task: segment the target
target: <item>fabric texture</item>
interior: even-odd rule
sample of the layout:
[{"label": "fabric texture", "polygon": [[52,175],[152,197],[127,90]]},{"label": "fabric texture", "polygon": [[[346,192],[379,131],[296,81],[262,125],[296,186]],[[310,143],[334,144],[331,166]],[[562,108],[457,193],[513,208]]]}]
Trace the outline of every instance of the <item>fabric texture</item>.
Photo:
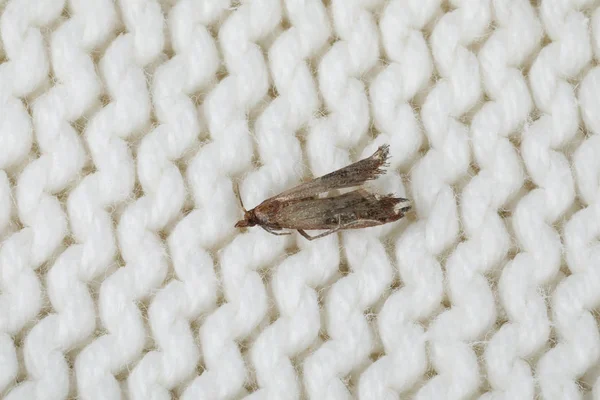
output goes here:
[{"label": "fabric texture", "polygon": [[[7,399],[398,399],[600,399],[600,8],[591,1],[472,0],[445,2],[438,0],[261,0],[237,2],[226,0],[0,0],[0,397]],[[347,231],[310,242],[299,235],[273,236],[257,227],[241,230],[233,227],[243,214],[235,189],[248,210],[276,193],[370,155],[381,144],[390,144],[389,172],[369,185],[369,190],[409,197],[415,209],[402,220],[379,227]]]}]

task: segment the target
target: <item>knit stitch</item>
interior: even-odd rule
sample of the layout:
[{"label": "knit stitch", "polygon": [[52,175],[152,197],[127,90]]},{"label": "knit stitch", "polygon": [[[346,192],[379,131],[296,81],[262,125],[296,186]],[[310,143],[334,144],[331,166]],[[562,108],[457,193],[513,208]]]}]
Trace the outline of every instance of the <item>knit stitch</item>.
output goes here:
[{"label": "knit stitch", "polygon": [[[600,67],[600,8],[590,0],[542,0],[535,7],[529,0],[328,0],[146,0],[0,0],[0,397],[7,399],[367,399],[600,399]],[[298,234],[274,236],[256,227],[243,231],[233,228],[242,211],[281,191],[370,155],[381,143],[390,145],[391,158],[387,174],[368,184],[369,190],[411,198],[414,210],[395,224],[342,232],[309,242]]]}]

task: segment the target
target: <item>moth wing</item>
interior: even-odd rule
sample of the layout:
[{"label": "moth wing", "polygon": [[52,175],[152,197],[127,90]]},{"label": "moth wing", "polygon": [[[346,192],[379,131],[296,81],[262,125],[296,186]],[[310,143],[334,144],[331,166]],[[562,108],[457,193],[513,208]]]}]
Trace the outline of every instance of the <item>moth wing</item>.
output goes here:
[{"label": "moth wing", "polygon": [[372,180],[385,173],[383,167],[388,166],[387,161],[389,157],[389,145],[381,145],[374,154],[369,157],[332,172],[323,176],[297,186],[281,193],[271,199],[282,201],[313,197],[331,190],[359,186],[369,180]]},{"label": "moth wing", "polygon": [[365,221],[376,221],[382,224],[396,220],[402,217],[410,208],[410,201],[405,198],[397,197],[391,194],[382,195],[371,193],[362,188],[336,197],[340,207],[333,207],[333,212],[338,214],[342,220],[342,224],[345,224],[344,217],[350,222],[353,219]]},{"label": "moth wing", "polygon": [[311,199],[287,203],[278,215],[276,223],[283,228],[312,230],[313,229],[333,229],[339,226],[357,228],[379,225],[400,219],[410,208],[410,202],[406,199],[389,195],[372,194],[363,189],[360,189],[337,196]]}]

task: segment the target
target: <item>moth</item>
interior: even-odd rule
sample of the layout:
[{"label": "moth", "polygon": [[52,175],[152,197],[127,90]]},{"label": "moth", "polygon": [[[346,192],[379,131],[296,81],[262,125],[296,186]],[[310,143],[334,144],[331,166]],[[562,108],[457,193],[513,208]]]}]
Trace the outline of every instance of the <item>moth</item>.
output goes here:
[{"label": "moth", "polygon": [[[235,224],[236,228],[259,226],[273,235],[288,235],[292,232],[277,232],[286,229],[296,230],[306,239],[315,240],[345,229],[357,229],[382,225],[399,220],[412,208],[409,199],[387,195],[373,194],[362,188],[337,195],[321,197],[322,195],[334,190],[360,186],[369,180],[373,180],[385,173],[384,167],[388,167],[389,145],[383,145],[371,156],[330,173],[297,186],[267,199],[251,210],[245,209],[238,190],[238,197],[245,216]],[[326,230],[326,232],[313,236],[307,235],[306,230]]]}]

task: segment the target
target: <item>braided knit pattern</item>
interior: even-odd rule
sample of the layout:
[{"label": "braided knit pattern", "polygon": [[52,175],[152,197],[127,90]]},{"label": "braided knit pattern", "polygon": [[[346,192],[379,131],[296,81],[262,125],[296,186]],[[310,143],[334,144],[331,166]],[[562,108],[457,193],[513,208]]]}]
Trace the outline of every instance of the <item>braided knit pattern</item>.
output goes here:
[{"label": "braided knit pattern", "polygon": [[[272,400],[328,399],[600,400],[600,3],[588,0],[392,0],[0,0],[0,399]],[[413,208],[402,220],[381,226],[344,231],[310,242],[297,233],[277,237],[259,228],[235,229],[244,212],[277,193],[366,157],[385,143],[391,148],[387,173],[366,185],[368,191],[410,198]]]}]

